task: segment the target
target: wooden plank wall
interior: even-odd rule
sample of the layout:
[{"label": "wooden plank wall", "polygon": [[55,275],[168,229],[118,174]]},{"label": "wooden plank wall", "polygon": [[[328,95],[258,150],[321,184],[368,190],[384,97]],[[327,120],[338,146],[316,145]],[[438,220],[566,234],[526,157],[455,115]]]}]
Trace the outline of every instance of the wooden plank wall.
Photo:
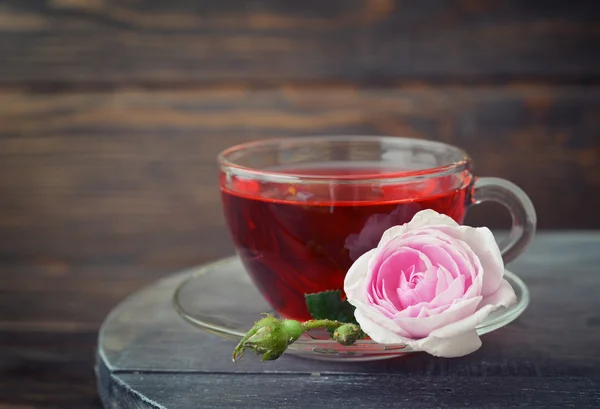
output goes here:
[{"label": "wooden plank wall", "polygon": [[[234,143],[275,136],[354,133],[396,135],[441,140],[466,147],[474,158],[478,174],[506,177],[521,185],[535,201],[541,229],[600,228],[600,7],[593,1],[503,0],[351,0],[255,1],[233,0],[7,0],[0,2],[0,262],[64,266],[83,265],[146,265],[179,268],[231,253],[220,208],[214,159],[220,150]],[[508,217],[493,206],[472,211],[470,222],[506,227]]]}]

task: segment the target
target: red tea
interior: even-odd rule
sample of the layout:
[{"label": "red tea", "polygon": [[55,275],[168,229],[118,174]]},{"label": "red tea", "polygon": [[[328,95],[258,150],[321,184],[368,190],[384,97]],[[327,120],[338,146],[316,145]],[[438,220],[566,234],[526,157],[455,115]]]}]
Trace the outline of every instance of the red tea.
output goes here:
[{"label": "red tea", "polygon": [[310,319],[303,295],[331,289],[343,289],[344,276],[355,259],[376,246],[383,232],[390,227],[408,222],[421,209],[432,209],[448,215],[460,223],[463,219],[469,199],[470,177],[456,185],[457,175],[425,180],[408,184],[363,183],[343,183],[345,178],[358,175],[362,178],[371,175],[375,177],[390,171],[383,169],[338,168],[320,167],[287,170],[308,175],[333,175],[342,183],[292,183],[286,184],[238,178],[226,181],[222,175],[222,197],[225,214],[234,243],[245,267],[262,294],[277,312],[284,317],[302,320]]}]

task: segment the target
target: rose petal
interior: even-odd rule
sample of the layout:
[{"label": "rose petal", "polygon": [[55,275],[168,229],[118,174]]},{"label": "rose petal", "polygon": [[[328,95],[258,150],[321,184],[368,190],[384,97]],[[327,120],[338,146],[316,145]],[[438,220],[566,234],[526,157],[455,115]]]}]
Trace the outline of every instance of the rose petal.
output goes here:
[{"label": "rose petal", "polygon": [[[402,257],[403,252],[408,251],[413,253],[412,256],[416,257],[416,251],[410,247],[406,247],[399,243],[395,245],[390,245],[380,249],[376,249],[373,259],[369,268],[375,275],[379,275],[383,265],[387,262],[393,270],[397,269],[402,270],[418,260],[414,259],[413,263],[406,262],[404,257]],[[397,256],[397,260],[392,260],[395,256]]]},{"label": "rose petal", "polygon": [[396,316],[393,321],[398,327],[403,329],[411,338],[416,339],[422,338],[427,336],[435,330],[443,327],[449,323],[461,320],[474,313],[482,297],[476,297],[472,299],[459,301],[446,310],[438,314],[423,318],[402,317]]},{"label": "rose petal", "polygon": [[373,271],[369,267],[369,263],[375,254],[377,249],[373,249],[359,257],[352,265],[345,276],[344,283],[344,291],[347,297],[355,299],[364,300],[364,294],[365,292],[362,287],[364,286],[364,280],[369,271]]},{"label": "rose petal", "polygon": [[419,351],[423,351],[435,356],[442,357],[457,357],[466,355],[477,350],[481,345],[481,341],[475,330],[467,331],[463,332],[451,337],[439,337],[431,335],[427,337],[417,340],[412,339],[404,334],[404,336],[386,329],[359,311],[357,311],[356,318],[361,327],[371,338],[374,341],[381,344],[403,344],[409,346],[412,350]]},{"label": "rose petal", "polygon": [[[452,271],[454,278],[460,274],[467,275],[467,286],[471,286],[471,280],[475,280],[477,275],[481,272],[481,265],[477,256],[463,240],[455,238],[453,235],[459,235],[451,229],[446,226],[440,226],[435,228],[425,229],[415,232],[408,232],[403,237],[397,238],[390,242],[390,246],[400,243],[404,246],[414,248],[420,251],[426,246],[436,246],[444,249],[456,267],[455,272]],[[430,256],[430,258],[436,260],[435,256]],[[478,291],[480,287],[479,283],[476,287]]]},{"label": "rose petal", "polygon": [[[433,308],[428,306],[424,306],[422,312],[421,311],[421,316],[427,317],[440,314],[441,313],[449,309],[454,305],[452,304],[447,304],[437,307]],[[395,317],[399,316],[400,315],[396,314]]]},{"label": "rose petal", "polygon": [[410,271],[415,269],[415,265],[422,265],[421,255],[419,252],[409,248],[401,248],[383,260],[376,264],[375,271],[367,282],[367,291],[370,291],[374,299],[383,299],[387,301],[397,309],[401,309],[405,308],[404,302],[399,296],[398,289],[404,288],[409,291],[408,284],[406,280],[406,275],[402,273],[407,270]]},{"label": "rose petal", "polygon": [[[395,325],[392,320],[387,320],[384,323],[381,316],[375,320],[372,318],[376,315],[364,313],[368,310],[357,309],[355,312],[355,318],[364,332],[368,334],[371,339],[376,342],[382,344],[406,344],[410,339],[405,331]],[[392,328],[393,330],[387,329]]]},{"label": "rose petal", "polygon": [[458,223],[448,216],[436,212],[430,209],[426,209],[420,211],[414,215],[411,221],[403,225],[392,227],[384,232],[378,245],[378,249],[382,247],[388,242],[396,237],[400,236],[409,231],[418,230],[425,226],[442,226],[457,227]]},{"label": "rose petal", "polygon": [[[465,283],[466,288],[470,288],[473,284],[478,295],[481,287],[481,280],[480,276],[484,273],[480,262],[477,256],[464,241],[454,238],[450,238],[449,243],[450,247],[446,247],[448,253],[453,260],[457,263],[457,267],[461,274],[461,275],[465,275],[466,280]],[[448,238],[453,236],[447,235]]]},{"label": "rose petal", "polygon": [[374,299],[384,299],[394,305],[396,310],[400,310],[424,300],[420,298],[422,297],[407,280],[406,273],[408,272],[417,273],[431,267],[431,262],[425,255],[418,251],[407,247],[402,247],[393,254],[389,254],[386,259],[376,264],[375,271],[367,285],[367,291],[370,291]]},{"label": "rose petal", "polygon": [[450,273],[445,267],[440,265],[437,270],[436,294],[440,294],[447,289],[449,285],[453,282],[454,278]]},{"label": "rose petal", "polygon": [[436,280],[435,267],[431,267],[433,268],[428,269],[419,283],[415,286],[414,291],[417,295],[420,301],[430,302],[436,295],[435,291],[436,287]]},{"label": "rose petal", "polygon": [[504,265],[499,248],[491,231],[487,227],[477,228],[473,228],[462,225],[459,229],[463,236],[463,240],[469,245],[472,250],[478,257],[485,273],[483,278],[481,295],[486,296],[496,291],[499,286],[504,274]]},{"label": "rose petal", "polygon": [[373,300],[371,294],[367,293],[366,295],[369,305],[370,305],[377,310],[387,318],[393,319],[396,308],[392,305],[388,305],[386,301],[379,300],[378,302]]},{"label": "rose petal", "polygon": [[502,278],[500,285],[496,291],[486,297],[484,297],[479,307],[481,308],[487,305],[497,305],[507,307],[514,305],[517,301],[517,297],[512,287],[508,281]]},{"label": "rose petal", "polygon": [[415,265],[413,264],[407,269],[401,272],[401,282],[405,284],[408,284],[411,280],[413,276],[417,273]]},{"label": "rose petal", "polygon": [[416,230],[420,229],[426,226],[428,227],[435,226],[442,226],[457,227],[460,225],[450,217],[446,215],[438,213],[435,211],[430,209],[426,209],[418,212],[407,225],[409,231]]},{"label": "rose petal", "polygon": [[440,338],[451,338],[467,331],[473,330],[492,312],[503,307],[500,305],[493,305],[489,304],[479,309],[474,313],[454,322],[430,332],[430,336],[434,336]]},{"label": "rose petal", "polygon": [[380,262],[379,264],[372,280],[376,280],[376,284],[379,288],[381,285],[381,280],[386,279],[390,285],[395,285],[394,289],[398,287],[400,283],[400,276],[404,275],[407,278],[403,272],[416,271],[423,271],[422,269],[426,268],[426,261],[422,259],[422,254],[418,251],[411,248],[407,248],[403,247],[398,250]]},{"label": "rose petal", "polygon": [[401,308],[401,302],[396,291],[397,286],[387,286],[385,280],[383,280],[381,288],[383,292],[383,297],[382,301],[386,302],[383,305],[387,306],[388,310],[392,313],[396,311]]},{"label": "rose petal", "polygon": [[434,356],[449,358],[465,356],[479,349],[482,343],[475,329],[470,331],[464,332],[453,337],[445,338],[441,338],[431,335],[425,338],[412,342],[408,344],[412,349],[426,352]]},{"label": "rose petal", "polygon": [[425,302],[420,302],[409,306],[405,309],[400,311],[397,311],[392,318],[399,316],[410,317],[416,317],[419,315],[421,310],[425,307],[427,303]]},{"label": "rose petal", "polygon": [[381,249],[385,247],[387,243],[395,238],[403,235],[407,230],[407,224],[399,226],[394,226],[386,230],[383,234],[378,244],[377,249]]},{"label": "rose petal", "polygon": [[440,266],[444,266],[455,278],[460,274],[460,270],[456,261],[449,253],[449,250],[447,246],[439,245],[434,246],[432,245],[426,245],[420,250],[429,256],[429,258],[436,261],[436,265]]},{"label": "rose petal", "polygon": [[428,306],[435,308],[444,305],[451,304],[453,300],[460,299],[464,295],[465,289],[465,276],[458,276],[450,285],[447,290],[438,295],[432,299]]}]

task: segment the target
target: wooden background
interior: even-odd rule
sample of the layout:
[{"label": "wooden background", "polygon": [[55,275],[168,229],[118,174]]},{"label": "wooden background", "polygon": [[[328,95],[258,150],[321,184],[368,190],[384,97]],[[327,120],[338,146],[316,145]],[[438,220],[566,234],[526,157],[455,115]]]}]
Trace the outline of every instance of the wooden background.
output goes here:
[{"label": "wooden background", "polygon": [[[9,0],[0,2],[0,258],[12,263],[188,266],[201,261],[230,252],[217,191],[215,157],[220,150],[235,143],[273,136],[352,133],[394,135],[436,139],[466,147],[475,159],[477,174],[505,177],[519,184],[530,194],[538,210],[540,228],[578,229],[600,227],[600,27],[596,2],[462,0],[458,1],[328,0],[281,1],[105,0]],[[507,215],[493,208],[472,212],[471,223],[507,227]]]},{"label": "wooden background", "polygon": [[[98,408],[92,366],[97,327],[112,306],[130,292],[170,272],[233,252],[221,215],[214,158],[219,151],[235,143],[273,136],[356,133],[393,135],[437,139],[466,147],[474,158],[478,174],[506,177],[521,185],[534,199],[541,229],[600,229],[600,12],[596,1],[504,0],[306,0],[298,1],[264,0],[0,0],[0,407]],[[508,227],[507,214],[490,205],[469,214],[471,223]]]}]

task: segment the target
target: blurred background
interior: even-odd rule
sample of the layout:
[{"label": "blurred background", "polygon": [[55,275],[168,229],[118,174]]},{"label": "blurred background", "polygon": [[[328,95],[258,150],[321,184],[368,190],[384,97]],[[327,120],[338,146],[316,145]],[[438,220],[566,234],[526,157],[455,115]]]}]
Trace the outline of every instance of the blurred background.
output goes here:
[{"label": "blurred background", "polygon": [[[219,151],[233,144],[268,137],[323,134],[379,134],[434,139],[465,147],[475,160],[477,175],[507,177],[528,192],[538,209],[540,229],[600,229],[600,32],[598,7],[594,1],[392,0],[211,1],[177,0],[5,0],[0,3],[0,255],[2,262],[50,265],[60,268],[77,265],[140,265],[177,269],[232,253],[220,206],[215,159]],[[487,205],[470,213],[468,222],[508,228],[509,216],[501,207]]]},{"label": "blurred background", "polygon": [[[0,2],[0,332],[0,367],[15,380],[35,368],[36,378],[45,381],[38,391],[30,383],[23,399],[37,400],[35,392],[51,393],[70,402],[95,389],[91,369],[97,327],[113,305],[140,286],[173,271],[233,253],[221,211],[215,158],[219,151],[233,144],[269,137],[324,134],[374,134],[433,139],[465,147],[475,160],[477,175],[505,177],[523,187],[537,207],[540,230],[600,229],[600,8],[597,1],[509,0],[299,0],[4,0]],[[508,228],[510,220],[503,208],[487,204],[469,212],[468,223]],[[61,380],[80,388],[67,393]],[[41,356],[47,361],[44,367],[35,366]]]}]

